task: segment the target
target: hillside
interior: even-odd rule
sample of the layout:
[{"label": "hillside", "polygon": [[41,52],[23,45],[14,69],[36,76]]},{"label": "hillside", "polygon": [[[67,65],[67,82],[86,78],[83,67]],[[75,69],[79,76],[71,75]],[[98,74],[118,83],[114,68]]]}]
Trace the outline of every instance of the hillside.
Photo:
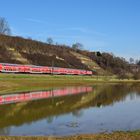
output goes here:
[{"label": "hillside", "polygon": [[51,45],[41,42],[29,39],[25,39],[20,37],[13,37],[4,35],[0,35],[0,62],[3,63],[10,63],[25,64],[29,64],[45,66],[51,66],[72,68],[85,69],[96,71],[96,74],[103,75],[119,74],[126,73],[131,74],[132,72],[130,68],[129,69],[130,66],[128,62],[121,58],[113,56],[112,54],[106,53],[82,51],[83,50],[75,50],[69,47],[65,46],[55,45]]}]

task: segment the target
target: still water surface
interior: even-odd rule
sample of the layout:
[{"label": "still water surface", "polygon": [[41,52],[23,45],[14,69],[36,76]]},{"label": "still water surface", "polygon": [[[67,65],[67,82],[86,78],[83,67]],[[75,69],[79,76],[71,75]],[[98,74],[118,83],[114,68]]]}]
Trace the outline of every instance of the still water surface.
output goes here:
[{"label": "still water surface", "polygon": [[85,133],[96,133],[105,132],[135,130],[140,130],[140,84],[131,84],[127,85],[117,84],[110,84],[108,85],[95,85],[91,86],[71,87],[66,87],[59,89],[53,89],[46,91],[26,92],[24,93],[4,95],[0,96],[0,135],[71,135]]}]

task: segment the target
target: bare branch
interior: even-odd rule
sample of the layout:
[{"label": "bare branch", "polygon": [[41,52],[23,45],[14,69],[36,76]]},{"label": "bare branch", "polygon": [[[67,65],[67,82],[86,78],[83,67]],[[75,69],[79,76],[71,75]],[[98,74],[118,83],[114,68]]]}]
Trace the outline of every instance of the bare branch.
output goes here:
[{"label": "bare branch", "polygon": [[0,18],[0,34],[10,35],[11,34],[11,30],[8,24],[8,23],[5,18],[1,17]]}]

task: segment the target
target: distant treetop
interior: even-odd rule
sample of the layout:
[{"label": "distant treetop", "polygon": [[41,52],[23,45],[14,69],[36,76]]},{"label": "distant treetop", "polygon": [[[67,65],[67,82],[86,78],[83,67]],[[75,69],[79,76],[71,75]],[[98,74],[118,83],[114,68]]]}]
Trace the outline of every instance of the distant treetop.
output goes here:
[{"label": "distant treetop", "polygon": [[53,44],[53,40],[50,36],[48,39],[47,37],[47,43],[51,45]]},{"label": "distant treetop", "polygon": [[78,43],[73,44],[72,47],[74,50],[82,50],[83,48],[83,44],[76,42]]}]

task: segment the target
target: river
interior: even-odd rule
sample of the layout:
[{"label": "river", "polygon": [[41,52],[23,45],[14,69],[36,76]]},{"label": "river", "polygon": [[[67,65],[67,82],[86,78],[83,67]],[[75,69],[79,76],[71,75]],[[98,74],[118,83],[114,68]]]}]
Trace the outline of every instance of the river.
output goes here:
[{"label": "river", "polygon": [[96,84],[92,86],[77,86],[57,88],[53,88],[49,90],[45,91],[24,92],[18,93],[11,93],[4,95],[0,95],[0,135],[25,136],[41,136],[46,136],[51,135],[58,136],[62,136],[78,134],[86,134],[117,131],[127,131],[140,130],[140,84]]}]

